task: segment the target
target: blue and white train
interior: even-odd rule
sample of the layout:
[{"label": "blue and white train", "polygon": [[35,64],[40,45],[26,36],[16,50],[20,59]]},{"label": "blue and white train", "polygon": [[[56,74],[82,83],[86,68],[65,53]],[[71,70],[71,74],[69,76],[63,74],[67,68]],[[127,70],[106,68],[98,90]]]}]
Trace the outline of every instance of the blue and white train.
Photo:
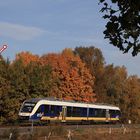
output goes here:
[{"label": "blue and white train", "polygon": [[119,107],[113,106],[114,105],[96,104],[81,103],[64,101],[57,100],[53,100],[48,98],[43,98],[45,99],[32,99],[24,101],[19,112],[19,118],[22,120],[29,120],[40,121],[44,121],[48,123],[53,122],[78,122],[83,123],[88,122],[92,123],[97,122],[114,122],[112,123],[118,122],[120,121],[121,113]]}]

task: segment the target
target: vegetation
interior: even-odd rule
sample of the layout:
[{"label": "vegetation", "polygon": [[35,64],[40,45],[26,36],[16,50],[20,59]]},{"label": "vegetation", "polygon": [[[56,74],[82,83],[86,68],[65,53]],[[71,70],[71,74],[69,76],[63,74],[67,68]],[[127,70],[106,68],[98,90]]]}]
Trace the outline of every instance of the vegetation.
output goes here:
[{"label": "vegetation", "polygon": [[92,46],[90,47],[79,47],[75,49],[75,53],[78,54],[83,61],[90,70],[91,74],[95,76],[95,84],[94,84],[96,96],[97,96],[97,102],[101,102],[108,103],[116,105],[120,107],[122,112],[122,117],[123,121],[127,122],[131,118],[132,122],[138,123],[139,122],[140,114],[140,86],[140,79],[136,76],[128,76],[126,68],[124,66],[120,67],[119,66],[115,67],[111,64],[109,65],[105,65],[105,61],[103,57],[102,52],[98,49]]},{"label": "vegetation", "polygon": [[108,103],[116,105],[120,107],[122,111],[122,118],[126,123],[130,118],[133,123],[139,123],[140,119],[140,79],[136,76],[128,76],[126,68],[124,66],[120,67],[118,66],[116,67],[112,64],[106,66],[105,61],[101,51],[93,46],[88,47],[78,47],[73,51],[70,49],[65,49],[60,53],[46,54],[40,57],[32,54],[28,52],[22,52],[16,55],[15,61],[10,62],[6,60],[1,57],[0,66],[0,124],[6,124],[17,121],[19,109],[22,103],[25,99],[41,97],[50,97],[59,98],[65,100],[70,100],[86,102],[101,102]]},{"label": "vegetation", "polygon": [[107,20],[106,28],[104,32],[105,38],[108,38],[110,41],[110,43],[117,47],[126,54],[128,51],[132,51],[132,55],[134,56],[138,54],[140,51],[140,10],[140,1],[138,0],[109,0],[111,1],[105,0],[99,0],[103,5],[101,12],[105,13],[103,17],[103,18]]},{"label": "vegetation", "polygon": [[6,130],[0,135],[1,139],[9,140],[7,139],[14,140],[22,140],[24,136],[24,140],[42,140],[46,139],[53,140],[64,140],[68,139],[77,140],[86,140],[84,139],[93,140],[106,140],[110,139],[115,140],[139,140],[140,134],[140,128],[136,128],[132,127],[132,128],[127,127],[126,129],[119,127],[117,128],[113,127],[103,128],[99,127],[89,128],[90,127],[76,128],[70,129],[70,127],[58,126],[54,125],[56,126],[52,126],[35,128],[33,132],[28,131],[28,132],[25,131],[24,133],[20,131],[16,128],[11,128],[13,129]]}]

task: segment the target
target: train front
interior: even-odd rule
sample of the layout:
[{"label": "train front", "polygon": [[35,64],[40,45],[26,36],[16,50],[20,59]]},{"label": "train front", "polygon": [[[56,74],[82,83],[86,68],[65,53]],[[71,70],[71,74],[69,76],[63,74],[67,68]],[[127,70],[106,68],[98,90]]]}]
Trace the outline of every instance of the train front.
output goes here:
[{"label": "train front", "polygon": [[30,120],[30,117],[33,110],[37,102],[33,100],[28,100],[24,101],[20,109],[19,114],[19,120],[21,121],[25,121]]}]

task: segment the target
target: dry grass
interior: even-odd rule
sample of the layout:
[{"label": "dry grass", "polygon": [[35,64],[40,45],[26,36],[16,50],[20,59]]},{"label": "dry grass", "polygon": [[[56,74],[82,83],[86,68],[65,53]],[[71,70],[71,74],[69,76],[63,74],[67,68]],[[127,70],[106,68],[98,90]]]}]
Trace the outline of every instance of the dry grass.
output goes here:
[{"label": "dry grass", "polygon": [[[13,134],[13,138],[10,139],[13,140],[68,140],[68,136],[69,138],[69,140],[139,140],[140,138],[140,129],[128,129],[124,131],[124,129],[120,128],[116,129],[116,128],[109,129],[111,128],[96,128],[98,129],[92,128],[79,128],[71,130],[69,130],[62,126],[51,126],[47,128],[34,129],[34,131],[31,135],[31,133],[25,134],[21,134],[16,130],[12,130],[14,135]],[[5,132],[1,138],[0,139],[1,140],[8,140],[9,138],[9,132]]]}]

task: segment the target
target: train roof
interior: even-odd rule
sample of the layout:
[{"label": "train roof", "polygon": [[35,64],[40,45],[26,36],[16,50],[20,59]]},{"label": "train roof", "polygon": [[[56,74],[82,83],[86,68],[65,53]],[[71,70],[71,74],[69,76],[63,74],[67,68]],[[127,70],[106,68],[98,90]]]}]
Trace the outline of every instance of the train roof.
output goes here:
[{"label": "train roof", "polygon": [[83,107],[90,107],[88,108],[92,107],[90,108],[94,107],[96,108],[111,109],[120,110],[118,106],[117,108],[117,106],[104,103],[88,103],[80,102],[70,101],[66,101],[58,99],[52,98],[33,98],[25,101],[26,102],[31,102],[35,103],[40,102],[41,105],[41,103],[44,104],[51,104],[56,105],[60,106],[58,105],[68,106]]},{"label": "train roof", "polygon": [[36,103],[41,100],[45,100],[43,99],[47,100],[47,98],[33,98],[25,100],[25,102],[31,102]]}]

